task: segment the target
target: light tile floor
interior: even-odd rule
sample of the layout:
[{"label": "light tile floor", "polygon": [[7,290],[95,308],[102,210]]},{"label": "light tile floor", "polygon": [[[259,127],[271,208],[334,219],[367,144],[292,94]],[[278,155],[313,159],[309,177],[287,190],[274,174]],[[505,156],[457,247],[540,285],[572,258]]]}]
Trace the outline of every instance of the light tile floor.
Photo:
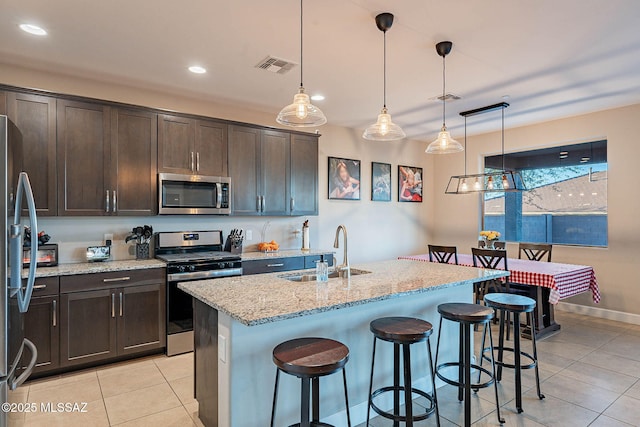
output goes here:
[{"label": "light tile floor", "polygon": [[[533,371],[525,371],[523,380],[524,414],[516,414],[512,372],[506,369],[499,390],[501,410],[507,426],[595,427],[640,426],[640,326],[604,320],[562,312],[557,312],[562,331],[538,343],[542,389],[547,398],[541,401],[536,396]],[[49,402],[88,402],[87,413],[46,413],[10,414],[10,426],[22,427],[55,426],[181,426],[202,426],[197,417],[197,403],[193,398],[193,355],[187,354],[173,357],[156,356],[29,382],[12,396],[15,400],[32,403]],[[493,388],[478,391],[472,398],[472,415],[475,426],[497,426]],[[455,388],[447,386],[438,390],[442,426],[454,426],[463,424],[463,405],[457,401]],[[379,417],[371,421],[371,427],[387,427],[393,423]],[[433,418],[416,426],[434,426]],[[417,410],[423,402],[417,399],[414,404]],[[480,338],[478,334],[475,341],[478,349]],[[529,340],[522,344],[528,348]]]}]

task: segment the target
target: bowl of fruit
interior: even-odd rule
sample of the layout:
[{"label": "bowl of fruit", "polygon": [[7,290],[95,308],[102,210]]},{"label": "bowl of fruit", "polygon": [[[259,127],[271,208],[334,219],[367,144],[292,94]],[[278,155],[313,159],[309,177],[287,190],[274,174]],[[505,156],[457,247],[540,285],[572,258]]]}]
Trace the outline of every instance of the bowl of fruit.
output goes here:
[{"label": "bowl of fruit", "polygon": [[278,251],[279,249],[279,245],[276,241],[272,240],[271,242],[264,242],[258,243],[258,250],[265,253],[274,253]]}]

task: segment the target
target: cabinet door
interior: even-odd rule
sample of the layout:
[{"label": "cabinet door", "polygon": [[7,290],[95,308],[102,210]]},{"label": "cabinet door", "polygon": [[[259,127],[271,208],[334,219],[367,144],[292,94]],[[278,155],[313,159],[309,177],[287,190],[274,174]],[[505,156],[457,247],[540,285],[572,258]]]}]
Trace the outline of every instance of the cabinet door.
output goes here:
[{"label": "cabinet door", "polygon": [[261,131],[255,128],[236,126],[229,126],[229,133],[228,157],[229,161],[229,174],[231,178],[232,212],[237,215],[260,215],[260,186],[259,179],[261,175],[260,168],[260,141]]},{"label": "cabinet door", "polygon": [[0,114],[5,115],[7,115],[8,112],[7,107],[7,96],[8,96],[7,92],[0,92]]},{"label": "cabinet door", "polygon": [[118,289],[118,355],[124,355],[149,350],[166,347],[166,287],[163,283],[154,285],[135,286]]},{"label": "cabinet door", "polygon": [[290,164],[290,134],[284,132],[265,130],[262,135],[261,146],[261,174],[263,203],[262,210],[262,215],[273,216],[277,216],[288,215],[290,211],[290,191],[289,186]]},{"label": "cabinet door", "polygon": [[291,199],[291,215],[318,215],[318,137],[298,135],[291,135],[291,172],[290,177]]},{"label": "cabinet door", "polygon": [[[25,337],[34,343],[38,352],[36,366],[33,373],[45,372],[59,367],[59,298],[58,296],[32,298],[29,309],[24,316],[24,329]],[[29,361],[23,360],[25,365]]]},{"label": "cabinet door", "polygon": [[109,215],[111,210],[111,197],[107,197],[109,178],[110,148],[110,109],[104,105],[64,100],[57,100],[57,127],[58,211],[58,215],[77,215],[84,216]]},{"label": "cabinet door", "polygon": [[61,294],[60,321],[60,358],[61,366],[70,366],[98,361],[117,356],[116,335],[117,320],[116,315],[116,289],[106,289],[102,290]]},{"label": "cabinet door", "polygon": [[8,117],[16,126],[18,135],[22,142],[23,158],[23,170],[28,173],[34,196],[38,215],[45,216],[53,216],[57,214],[56,158],[56,100],[49,97],[17,93],[8,93]]},{"label": "cabinet door", "polygon": [[194,148],[194,120],[178,116],[168,115],[159,115],[158,120],[158,167],[159,171],[164,173],[191,174],[195,172],[195,161],[196,154]]},{"label": "cabinet door", "polygon": [[196,165],[196,173],[200,175],[217,176],[228,176],[227,141],[227,125],[213,121],[196,120],[195,139]]},{"label": "cabinet door", "polygon": [[243,261],[243,274],[246,275],[260,274],[296,270],[301,270],[305,268],[305,257],[301,256],[297,257],[273,258]]},{"label": "cabinet door", "polygon": [[157,198],[157,114],[130,110],[114,109],[112,113],[111,128],[111,176],[114,181],[110,188],[115,194],[112,198],[112,213],[119,215],[134,215],[138,216],[153,215],[157,212],[158,205]]}]

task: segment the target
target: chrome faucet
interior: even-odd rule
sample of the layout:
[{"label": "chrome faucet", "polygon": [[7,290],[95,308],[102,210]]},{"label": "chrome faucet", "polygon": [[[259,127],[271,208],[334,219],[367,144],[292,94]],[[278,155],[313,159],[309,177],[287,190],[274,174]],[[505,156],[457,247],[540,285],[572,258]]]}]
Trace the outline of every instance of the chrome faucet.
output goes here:
[{"label": "chrome faucet", "polygon": [[339,225],[336,232],[334,243],[334,248],[339,248],[339,239],[340,231],[342,230],[344,236],[343,239],[344,246],[343,257],[343,262],[340,266],[336,265],[335,269],[341,277],[350,277],[350,266],[348,258],[347,233],[346,227],[343,225]]}]

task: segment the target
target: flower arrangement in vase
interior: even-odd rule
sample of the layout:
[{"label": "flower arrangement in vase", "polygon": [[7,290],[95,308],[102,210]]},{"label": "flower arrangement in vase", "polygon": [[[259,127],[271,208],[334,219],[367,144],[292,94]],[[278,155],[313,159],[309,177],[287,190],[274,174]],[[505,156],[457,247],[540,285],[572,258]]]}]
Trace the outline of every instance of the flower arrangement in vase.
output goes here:
[{"label": "flower arrangement in vase", "polygon": [[488,249],[494,249],[494,243],[499,239],[501,235],[500,232],[496,231],[488,230],[484,230],[480,232],[480,236],[485,242],[485,248]]}]

